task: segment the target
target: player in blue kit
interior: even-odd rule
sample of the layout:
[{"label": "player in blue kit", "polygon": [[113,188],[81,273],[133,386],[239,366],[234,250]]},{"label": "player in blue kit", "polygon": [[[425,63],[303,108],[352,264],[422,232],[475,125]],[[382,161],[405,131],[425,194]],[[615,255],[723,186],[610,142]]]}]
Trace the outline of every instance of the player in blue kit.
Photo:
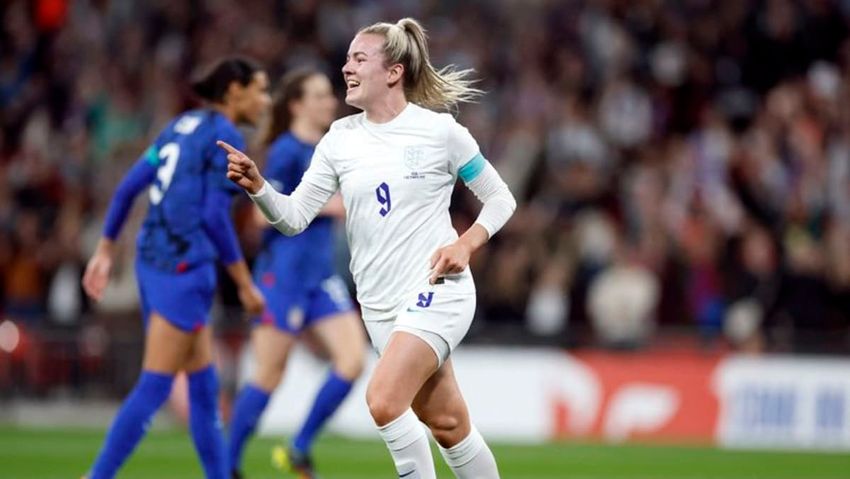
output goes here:
[{"label": "player in blue kit", "polygon": [[[271,228],[264,230],[263,249],[254,267],[255,279],[267,301],[267,307],[251,334],[257,361],[256,374],[242,390],[236,402],[230,433],[230,458],[233,478],[241,477],[240,469],[244,447],[268,402],[271,393],[281,381],[288,355],[302,331],[309,331],[329,353],[332,368],[301,428],[288,448],[278,448],[274,455],[286,468],[304,478],[314,477],[310,452],[313,441],[320,429],[342,403],[362,369],[365,336],[343,281],[335,274],[333,266],[334,217],[344,217],[344,207],[339,196],[327,204],[313,223],[300,236],[288,237]],[[278,191],[289,194],[296,188],[309,165],[317,144],[335,117],[337,103],[329,80],[324,74],[311,70],[299,70],[284,76],[274,95],[272,120],[266,139],[269,144],[265,175]],[[257,224],[268,226],[264,216],[257,210]]]},{"label": "player in blue kit", "polygon": [[270,104],[267,75],[252,62],[244,59],[232,58],[219,61],[192,85],[195,93],[209,103],[209,107],[182,113],[164,129],[118,185],[108,210],[102,237],[83,277],[84,290],[95,300],[101,299],[108,282],[114,254],[114,244],[136,197],[143,189],[149,188],[148,212],[137,240],[136,270],[146,334],[142,371],[133,390],[125,400],[106,437],[103,447],[89,473],[89,479],[112,478],[142,438],[153,416],[169,396],[175,374],[183,369],[188,374],[191,434],[207,478],[226,478],[228,473],[226,450],[218,413],[218,382],[212,362],[212,345],[209,313],[216,286],[215,260],[221,261],[237,286],[240,299],[247,312],[257,314],[264,309],[264,299],[254,284],[240,250],[230,217],[231,199],[236,190],[225,178],[227,159],[215,145],[215,140],[226,137],[244,146],[244,140],[234,124],[241,122],[256,124]]}]

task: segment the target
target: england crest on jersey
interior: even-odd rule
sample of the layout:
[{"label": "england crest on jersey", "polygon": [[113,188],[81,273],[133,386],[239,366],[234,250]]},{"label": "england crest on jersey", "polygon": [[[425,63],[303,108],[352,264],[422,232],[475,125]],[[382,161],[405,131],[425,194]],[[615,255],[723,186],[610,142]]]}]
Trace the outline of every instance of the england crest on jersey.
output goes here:
[{"label": "england crest on jersey", "polygon": [[424,158],[423,146],[414,145],[412,146],[406,146],[404,150],[404,162],[407,167],[412,171],[417,171],[421,165]]},{"label": "england crest on jersey", "polygon": [[417,179],[424,178],[424,174],[418,173],[424,161],[424,147],[417,145],[413,145],[404,147],[404,165],[410,170],[410,174],[404,178],[407,179]]}]

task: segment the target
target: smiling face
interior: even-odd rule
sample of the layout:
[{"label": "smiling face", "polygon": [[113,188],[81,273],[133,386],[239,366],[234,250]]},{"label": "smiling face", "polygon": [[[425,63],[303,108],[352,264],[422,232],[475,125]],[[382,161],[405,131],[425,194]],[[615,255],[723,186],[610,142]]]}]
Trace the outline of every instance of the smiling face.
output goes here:
[{"label": "smiling face", "polygon": [[384,38],[381,34],[360,33],[354,37],[350,45],[345,64],[342,69],[347,88],[345,100],[347,104],[366,111],[386,96],[392,86],[400,80],[403,70],[399,64],[386,66],[383,52]]}]

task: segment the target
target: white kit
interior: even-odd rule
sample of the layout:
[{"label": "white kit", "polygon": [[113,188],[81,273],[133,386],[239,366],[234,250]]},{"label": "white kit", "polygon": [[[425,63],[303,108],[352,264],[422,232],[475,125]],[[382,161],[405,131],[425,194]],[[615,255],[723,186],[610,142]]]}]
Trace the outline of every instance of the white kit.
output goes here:
[{"label": "white kit", "polygon": [[436,250],[457,240],[458,236],[451,223],[449,204],[455,182],[459,176],[485,205],[477,221],[491,236],[507,221],[515,207],[515,201],[496,171],[481,155],[476,141],[451,115],[437,113],[409,103],[395,119],[383,124],[370,123],[362,112],[336,121],[317,146],[309,168],[291,197],[277,193],[267,183],[253,198],[272,225],[285,234],[292,235],[303,231],[337,189],[341,192],[346,210],[346,229],[351,255],[350,264],[363,314],[376,348],[383,349],[383,342],[370,323],[398,319],[395,323],[436,333],[453,349],[466,333],[474,313],[475,287],[468,266],[461,274],[445,276],[438,285],[429,285],[430,259]]}]

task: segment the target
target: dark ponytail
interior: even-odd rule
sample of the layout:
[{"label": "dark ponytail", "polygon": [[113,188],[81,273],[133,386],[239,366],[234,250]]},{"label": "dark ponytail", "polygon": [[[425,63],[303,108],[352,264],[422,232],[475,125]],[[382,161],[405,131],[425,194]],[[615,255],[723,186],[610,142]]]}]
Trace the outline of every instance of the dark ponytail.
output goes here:
[{"label": "dark ponytail", "polygon": [[222,59],[203,69],[201,73],[195,77],[191,84],[192,91],[202,99],[215,103],[221,103],[231,83],[236,82],[243,86],[247,86],[253,79],[255,73],[262,71],[258,64],[252,60],[240,57],[231,57]]},{"label": "dark ponytail", "polygon": [[280,80],[273,94],[273,100],[271,120],[267,130],[263,136],[263,142],[268,145],[275,141],[277,137],[291,128],[293,119],[290,104],[294,101],[300,100],[304,94],[304,85],[308,79],[316,75],[323,75],[320,71],[308,68],[304,68],[291,71],[284,75]]}]

